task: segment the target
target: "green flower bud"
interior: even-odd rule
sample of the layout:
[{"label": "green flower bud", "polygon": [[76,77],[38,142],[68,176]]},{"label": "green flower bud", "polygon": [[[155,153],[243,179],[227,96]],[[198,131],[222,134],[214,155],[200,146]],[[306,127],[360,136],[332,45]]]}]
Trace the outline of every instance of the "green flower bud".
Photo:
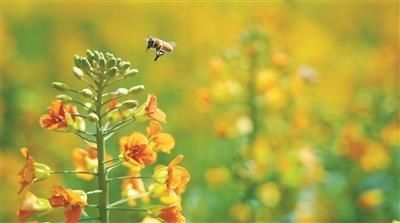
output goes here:
[{"label": "green flower bud", "polygon": [[84,97],[89,98],[93,98],[93,93],[90,89],[86,88],[82,90],[81,89],[80,94],[82,94]]},{"label": "green flower bud", "polygon": [[113,95],[118,96],[123,95],[127,95],[129,93],[128,89],[124,88],[118,88],[114,93],[113,91]]},{"label": "green flower bud", "polygon": [[125,78],[131,76],[132,76],[138,73],[139,71],[136,69],[129,69],[129,70],[125,72],[124,76]]},{"label": "green flower bud", "polygon": [[92,68],[89,62],[86,58],[81,58],[82,65],[82,69],[86,71],[87,72],[88,72],[92,70]]},{"label": "green flower bud", "polygon": [[94,123],[99,121],[99,117],[94,113],[91,113],[88,115],[89,121],[94,122]]},{"label": "green flower bud", "polygon": [[101,68],[104,68],[106,64],[106,62],[105,58],[101,56],[98,60],[98,63]]},{"label": "green flower bud", "polygon": [[94,53],[94,59],[97,60],[100,58],[100,54],[99,51],[95,50]]},{"label": "green flower bud", "polygon": [[121,106],[122,108],[129,109],[134,108],[138,106],[138,101],[134,100],[127,100],[123,102],[122,101]]},{"label": "green flower bud", "polygon": [[54,98],[62,100],[63,102],[68,103],[72,100],[72,97],[69,96],[64,94],[59,94],[61,95],[58,95]]},{"label": "green flower bud", "polygon": [[123,60],[119,57],[117,58],[116,59],[118,66],[121,62]]},{"label": "green flower bud", "polygon": [[116,76],[118,72],[118,68],[117,67],[113,67],[111,68],[106,72],[106,76],[111,77],[112,77]]},{"label": "green flower bud", "polygon": [[165,183],[166,179],[167,181],[168,175],[168,167],[163,167],[156,169],[154,172],[153,176],[156,181],[160,183]]},{"label": "green flower bud", "polygon": [[82,79],[84,75],[83,71],[79,68],[75,66],[74,68],[73,66],[73,72],[74,76],[78,78],[78,79]]},{"label": "green flower bud", "polygon": [[61,82],[52,82],[52,87],[53,87],[58,90],[60,91],[64,91],[69,90],[69,87],[65,84]]},{"label": "green flower bud", "polygon": [[125,61],[123,61],[119,63],[119,69],[122,69],[120,70],[125,71],[129,69],[130,65],[130,63]]},{"label": "green flower bud", "polygon": [[86,52],[87,57],[89,61],[93,60],[95,56],[93,52],[89,49],[87,49]]},{"label": "green flower bud", "polygon": [[41,181],[45,180],[50,177],[51,173],[51,168],[46,165],[42,163],[36,162],[34,162],[35,179],[34,182]]},{"label": "green flower bud", "polygon": [[75,55],[74,58],[74,63],[76,67],[81,68],[82,66],[81,60],[79,55]]},{"label": "green flower bud", "polygon": [[105,58],[108,59],[115,56],[112,55],[114,54],[109,53],[111,52],[106,52],[105,54]]},{"label": "green flower bud", "polygon": [[106,64],[107,69],[108,68],[115,67],[117,63],[116,59],[112,57],[113,58],[109,58]]},{"label": "green flower bud", "polygon": [[132,94],[135,95],[140,93],[145,89],[144,85],[140,85],[132,87],[131,87],[128,92],[130,93],[128,94]]}]

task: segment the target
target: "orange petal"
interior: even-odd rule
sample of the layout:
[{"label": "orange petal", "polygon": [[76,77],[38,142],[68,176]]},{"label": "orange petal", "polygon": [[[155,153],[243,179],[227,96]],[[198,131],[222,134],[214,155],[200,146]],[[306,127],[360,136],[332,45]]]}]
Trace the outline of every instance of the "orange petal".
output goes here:
[{"label": "orange petal", "polygon": [[169,163],[168,167],[172,167],[177,165],[183,160],[184,156],[181,154],[179,155],[173,160]]},{"label": "orange petal", "polygon": [[175,141],[173,137],[169,134],[165,133],[162,133],[158,134],[153,137],[153,141],[155,144],[155,151],[161,151],[166,153],[170,153],[172,149],[173,149],[175,145]]},{"label": "orange petal", "polygon": [[65,215],[65,219],[66,223],[75,223],[79,221],[81,213],[81,207],[78,205],[74,205],[76,206],[70,206],[66,208],[64,215]]}]

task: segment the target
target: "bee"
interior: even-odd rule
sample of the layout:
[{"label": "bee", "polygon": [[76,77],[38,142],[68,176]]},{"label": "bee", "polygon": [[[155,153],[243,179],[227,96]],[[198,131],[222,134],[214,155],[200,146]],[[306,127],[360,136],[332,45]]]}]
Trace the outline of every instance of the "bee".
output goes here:
[{"label": "bee", "polygon": [[176,44],[173,42],[167,42],[155,37],[150,36],[146,39],[147,45],[146,52],[150,49],[152,48],[155,49],[155,56],[154,61],[156,61],[167,52],[172,52]]}]

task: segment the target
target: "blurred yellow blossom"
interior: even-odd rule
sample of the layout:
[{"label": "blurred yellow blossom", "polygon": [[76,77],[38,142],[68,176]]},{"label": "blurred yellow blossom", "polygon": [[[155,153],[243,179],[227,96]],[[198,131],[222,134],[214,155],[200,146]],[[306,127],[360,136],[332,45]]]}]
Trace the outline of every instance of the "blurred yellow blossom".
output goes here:
[{"label": "blurred yellow blossom", "polygon": [[230,170],[225,167],[215,167],[217,168],[212,168],[207,170],[204,175],[206,182],[211,186],[215,187],[223,185],[226,182],[230,179],[231,175]]},{"label": "blurred yellow blossom", "polygon": [[371,189],[366,191],[365,191],[359,196],[358,201],[362,208],[363,207],[365,209],[372,209],[378,206],[383,203],[384,198],[382,190],[378,189]]},{"label": "blurred yellow blossom", "polygon": [[368,172],[372,171],[379,170],[386,168],[389,164],[390,162],[390,158],[387,152],[384,147],[380,144],[376,143],[370,143],[366,152],[361,156],[360,163],[362,169]]},{"label": "blurred yellow blossom", "polygon": [[230,214],[234,220],[241,222],[247,222],[250,220],[251,216],[251,208],[247,205],[243,203],[238,203],[236,204],[230,208]]},{"label": "blurred yellow blossom", "polygon": [[256,85],[257,89],[260,93],[264,93],[266,92],[277,85],[278,83],[278,78],[276,72],[270,69],[263,69],[256,74]]},{"label": "blurred yellow blossom", "polygon": [[278,185],[272,182],[268,182],[270,183],[265,183],[261,185],[257,188],[257,194],[263,204],[269,207],[274,207],[279,204],[281,197],[281,193]]},{"label": "blurred yellow blossom", "polygon": [[287,102],[287,98],[286,94],[282,88],[278,87],[274,87],[268,91],[265,95],[266,102],[269,108],[275,109],[279,109],[283,108],[286,104]]}]

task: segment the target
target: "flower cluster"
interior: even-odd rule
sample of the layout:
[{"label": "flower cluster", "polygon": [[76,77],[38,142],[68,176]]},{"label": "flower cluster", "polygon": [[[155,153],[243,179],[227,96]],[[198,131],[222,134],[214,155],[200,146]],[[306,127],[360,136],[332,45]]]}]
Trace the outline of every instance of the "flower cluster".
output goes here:
[{"label": "flower cluster", "polygon": [[[146,101],[139,105],[137,98],[121,100],[122,97],[134,97],[144,90],[144,85],[139,85],[128,88],[121,87],[114,90],[108,90],[109,86],[135,74],[139,71],[131,67],[130,63],[117,58],[113,54],[87,50],[86,57],[75,56],[74,76],[89,87],[78,90],[60,82],[53,82],[52,86],[57,90],[65,93],[56,96],[48,108],[46,113],[39,118],[40,127],[54,131],[74,134],[83,140],[85,149],[78,147],[72,149],[72,159],[75,170],[56,171],[44,164],[35,161],[27,148],[22,148],[21,152],[26,162],[18,174],[18,180],[20,184],[19,194],[32,183],[42,181],[54,174],[73,174],[84,180],[91,180],[96,178],[98,182],[98,189],[90,191],[67,189],[60,185],[52,187],[50,199],[37,198],[32,192],[27,192],[18,213],[18,219],[22,222],[34,217],[38,218],[56,208],[65,208],[65,219],[66,223],[74,223],[79,221],[84,208],[97,208],[99,216],[86,216],[85,220],[98,220],[105,223],[109,222],[109,213],[114,210],[145,211],[148,215],[145,219],[153,219],[170,223],[184,222],[181,205],[181,195],[184,191],[190,179],[190,174],[186,169],[178,165],[183,160],[183,155],[179,155],[167,166],[155,166],[154,174],[149,176],[142,176],[141,170],[157,162],[158,153],[170,154],[175,145],[175,139],[169,134],[162,131],[161,123],[166,123],[166,114],[160,109],[155,95],[149,94]],[[115,152],[106,150],[106,141],[119,130],[136,122],[148,122],[147,134],[136,131],[128,136],[121,137],[119,141],[120,147],[119,155],[115,158],[109,155]],[[121,199],[112,203],[109,199],[109,184],[114,181],[121,181]],[[139,197],[146,204],[153,198],[157,198],[155,203],[144,208],[126,208],[118,206],[126,202],[131,206],[137,206]],[[125,176],[112,176],[112,170],[122,166],[128,167],[129,173]],[[88,204],[88,195],[98,194],[98,204]],[[68,93],[73,94],[78,97],[71,97]]]}]

